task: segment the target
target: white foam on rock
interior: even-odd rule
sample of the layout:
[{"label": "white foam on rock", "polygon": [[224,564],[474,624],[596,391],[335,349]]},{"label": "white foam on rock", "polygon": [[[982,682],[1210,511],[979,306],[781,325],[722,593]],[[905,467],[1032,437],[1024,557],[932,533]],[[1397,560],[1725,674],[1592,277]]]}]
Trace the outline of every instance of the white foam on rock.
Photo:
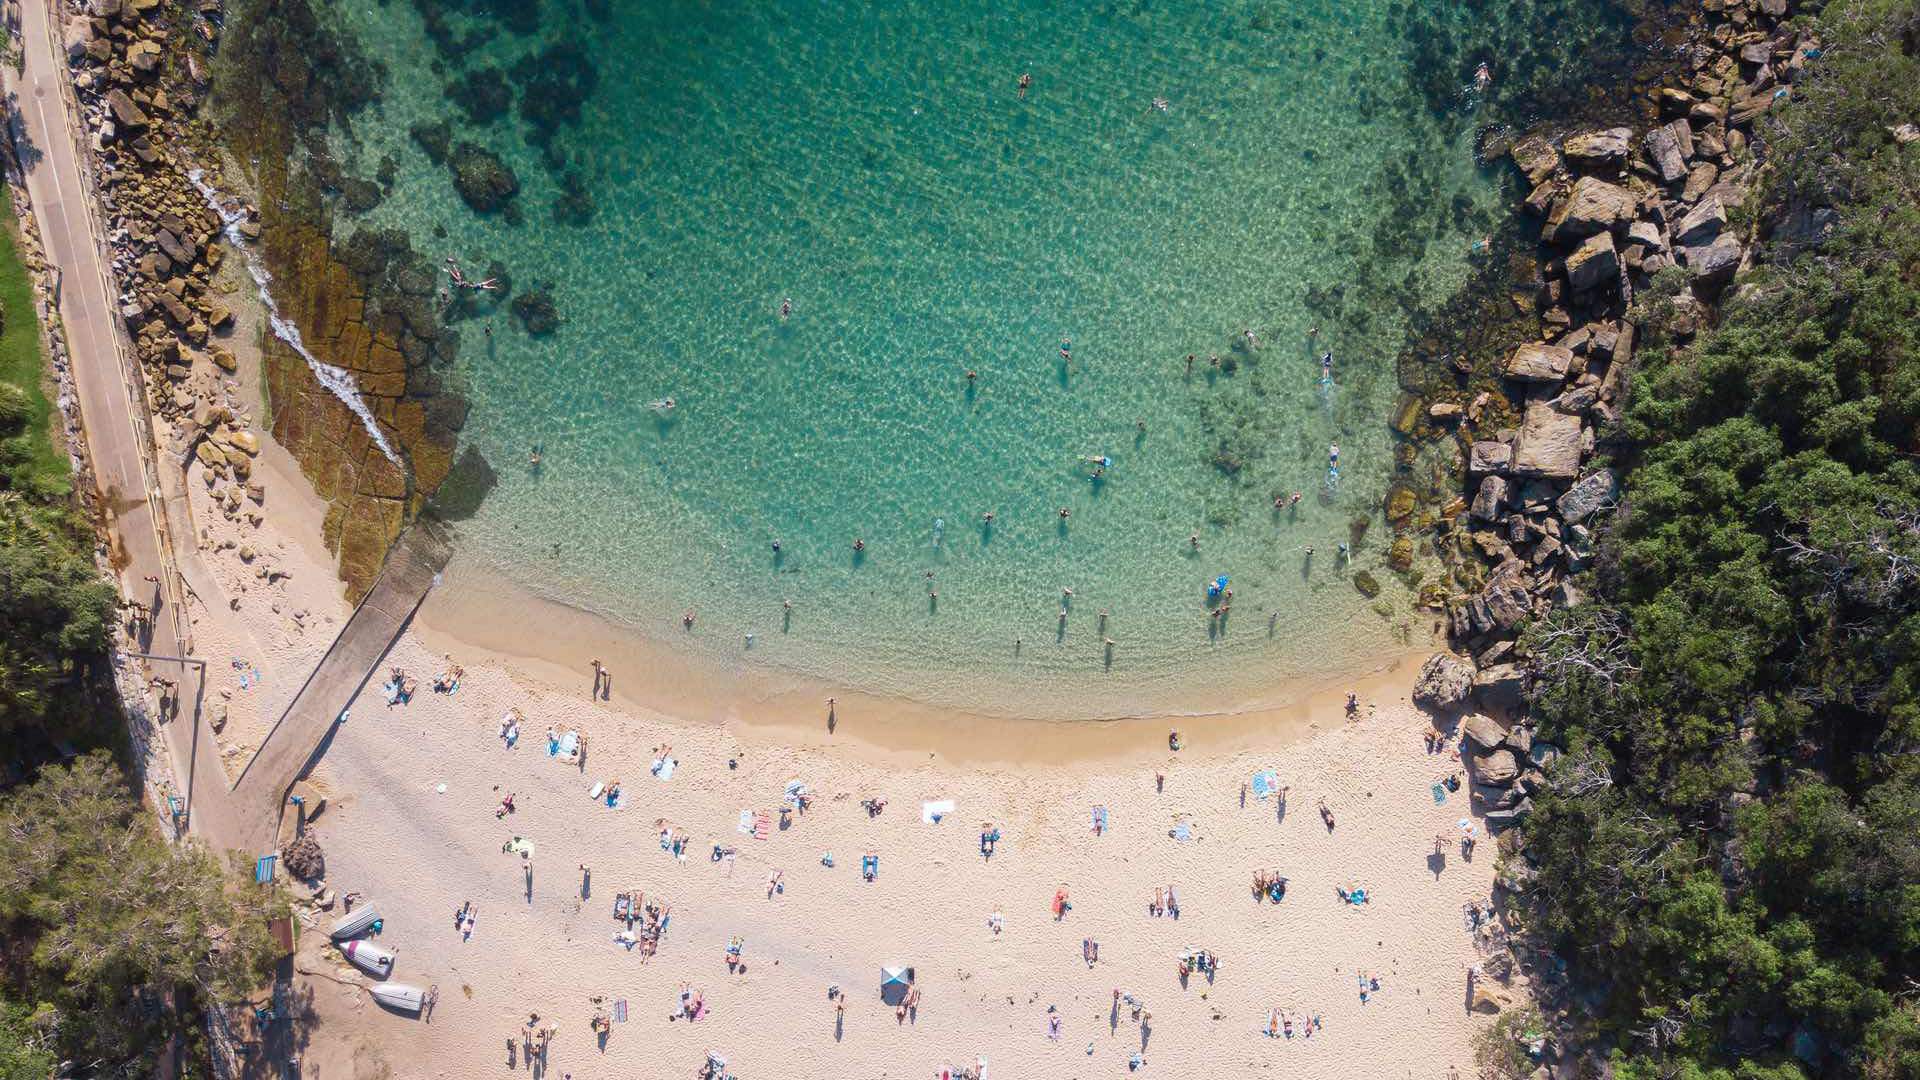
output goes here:
[{"label": "white foam on rock", "polygon": [[280,313],[270,290],[272,277],[238,229],[243,213],[237,209],[228,209],[212,186],[205,182],[201,169],[188,172],[188,178],[202,195],[207,204],[222,220],[224,233],[231,244],[244,254],[247,267],[256,285],[274,335],[289,345],[307,362],[319,383],[346,404],[360,419],[375,443],[389,460],[404,470],[405,465],[387,441],[370,410],[361,396],[350,372],[319,360],[305,346],[298,327]]}]

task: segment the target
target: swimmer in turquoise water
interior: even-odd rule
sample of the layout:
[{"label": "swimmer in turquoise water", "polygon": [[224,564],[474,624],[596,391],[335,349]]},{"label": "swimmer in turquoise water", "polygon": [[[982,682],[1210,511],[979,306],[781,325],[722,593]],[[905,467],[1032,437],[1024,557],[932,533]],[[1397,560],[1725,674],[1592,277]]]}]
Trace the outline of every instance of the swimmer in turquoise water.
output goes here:
[{"label": "swimmer in turquoise water", "polygon": [[1337,443],[1330,445],[1329,454],[1329,462],[1330,466],[1337,466],[1339,461],[1339,448]]}]

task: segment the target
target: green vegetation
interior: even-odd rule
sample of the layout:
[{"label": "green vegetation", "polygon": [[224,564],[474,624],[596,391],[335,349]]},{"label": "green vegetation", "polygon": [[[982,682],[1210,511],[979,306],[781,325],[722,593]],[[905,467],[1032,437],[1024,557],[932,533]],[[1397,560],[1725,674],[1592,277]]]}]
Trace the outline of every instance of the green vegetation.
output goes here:
[{"label": "green vegetation", "polygon": [[46,375],[31,280],[20,258],[9,189],[0,184],[0,219],[7,223],[0,231],[0,482],[6,489],[55,496],[67,493],[69,472],[65,451],[55,446],[50,433],[52,411],[42,386]]},{"label": "green vegetation", "polygon": [[232,999],[265,982],[275,953],[266,920],[287,913],[277,894],[245,885],[231,888],[218,859],[196,843],[167,844],[109,756],[97,751],[67,765],[45,767],[35,782],[0,799],[0,912],[16,981],[41,1004],[37,1025],[9,1012],[0,1028],[0,1067],[11,1040],[31,1052],[27,1033],[50,1028],[69,1057],[103,1063],[88,1072],[97,1075],[151,1075],[150,1058],[172,1035],[197,1043],[197,1017],[181,1003]]},{"label": "green vegetation", "polygon": [[[1641,312],[1653,320],[1623,427],[1625,504],[1601,553],[1591,604],[1555,615],[1527,635],[1542,668],[1534,706],[1544,734],[1568,748],[1527,829],[1538,869],[1536,921],[1606,1008],[1594,1019],[1613,1041],[1617,1077],[1735,1080],[1920,1077],[1920,465],[1920,143],[1900,144],[1891,131],[1920,115],[1920,18],[1909,1],[1837,0],[1819,14],[1825,53],[1767,129],[1771,167],[1757,200],[1771,258],[1724,306],[1720,325],[1686,348],[1659,345],[1672,296],[1657,297]],[[1816,245],[1809,230],[1834,210],[1838,230]]]},{"label": "green vegetation", "polygon": [[51,410],[42,389],[45,368],[28,276],[15,248],[8,199],[0,187],[0,209],[8,213],[7,227],[0,229],[0,734],[42,746],[66,739],[98,744],[116,725],[109,720],[75,723],[75,718],[105,716],[88,698],[85,674],[102,658],[116,601],[112,589],[97,572],[91,553],[91,531],[72,505],[65,452],[54,447],[49,434]]},{"label": "green vegetation", "polygon": [[[168,845],[112,757],[98,750],[66,765],[43,767],[35,781],[0,798],[0,1080],[46,1080],[60,1060],[75,1062],[63,1075],[154,1076],[157,1053],[176,1035],[190,1054],[199,1044],[199,1010],[205,1002],[229,1000],[262,984],[273,951],[266,920],[285,904],[197,845]],[[65,747],[125,746],[124,727],[104,661],[118,599],[94,562],[94,533],[73,502],[66,453],[50,438],[51,410],[42,388],[45,371],[29,278],[15,247],[5,189],[0,187],[0,338],[0,726],[10,768],[29,767]]]}]

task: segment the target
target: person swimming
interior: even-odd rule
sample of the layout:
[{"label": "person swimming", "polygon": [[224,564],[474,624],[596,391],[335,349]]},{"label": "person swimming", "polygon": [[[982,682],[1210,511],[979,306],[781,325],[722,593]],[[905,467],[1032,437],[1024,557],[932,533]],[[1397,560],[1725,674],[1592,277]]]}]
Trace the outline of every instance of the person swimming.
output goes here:
[{"label": "person swimming", "polygon": [[1159,111],[1165,113],[1170,111],[1170,102],[1165,97],[1156,97],[1152,99],[1152,106]]},{"label": "person swimming", "polygon": [[1096,465],[1103,470],[1111,467],[1111,458],[1105,455],[1089,455],[1082,458],[1085,463]]},{"label": "person swimming", "polygon": [[1477,90],[1484,92],[1493,82],[1489,65],[1483,61],[1477,67],[1474,76],[1474,83]]},{"label": "person swimming", "polygon": [[538,469],[541,465],[542,461],[542,449],[540,444],[536,444],[530,449],[529,458],[529,464],[530,468]]},{"label": "person swimming", "polygon": [[1033,78],[1030,73],[1023,73],[1017,81],[1019,97],[1024,99],[1028,90],[1032,84]]},{"label": "person swimming", "polygon": [[650,403],[648,408],[657,413],[665,413],[670,412],[677,406],[674,397],[668,396]]},{"label": "person swimming", "polygon": [[1337,443],[1330,444],[1329,453],[1329,462],[1330,466],[1337,466],[1339,461],[1339,448]]},{"label": "person swimming", "polygon": [[1061,357],[1065,360],[1071,360],[1071,351],[1072,345],[1070,337],[1063,337],[1059,352]]},{"label": "person swimming", "polygon": [[792,311],[792,302],[790,297],[784,298],[780,306],[780,316],[783,320],[789,317]]}]

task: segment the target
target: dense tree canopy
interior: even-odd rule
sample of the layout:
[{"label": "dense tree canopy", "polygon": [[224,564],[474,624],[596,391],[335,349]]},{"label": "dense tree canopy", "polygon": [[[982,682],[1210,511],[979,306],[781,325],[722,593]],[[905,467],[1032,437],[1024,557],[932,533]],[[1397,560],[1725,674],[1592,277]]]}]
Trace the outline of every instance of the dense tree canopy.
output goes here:
[{"label": "dense tree canopy", "polygon": [[186,1022],[173,1000],[232,1000],[265,982],[273,951],[266,920],[277,912],[274,894],[246,885],[232,886],[215,856],[195,843],[168,844],[130,791],[117,764],[98,751],[66,765],[43,768],[37,780],[0,798],[0,915],[7,939],[25,946],[25,986],[56,1013],[62,1049],[119,1064],[112,1071],[125,1071],[163,1041],[160,1036]]},{"label": "dense tree canopy", "polygon": [[[1754,215],[1769,258],[1724,305],[1719,325],[1685,346],[1666,341],[1653,304],[1628,413],[1614,439],[1626,496],[1596,569],[1595,600],[1529,631],[1541,670],[1533,702],[1545,732],[1569,747],[1529,827],[1538,859],[1539,927],[1562,945],[1577,977],[1602,995],[1625,1077],[1920,1077],[1920,560],[1920,143],[1900,143],[1894,130],[1920,116],[1920,16],[1909,2],[1838,0],[1820,14],[1825,53],[1766,129],[1770,163]],[[1838,228],[1822,242],[1807,228],[1828,210]]]}]

